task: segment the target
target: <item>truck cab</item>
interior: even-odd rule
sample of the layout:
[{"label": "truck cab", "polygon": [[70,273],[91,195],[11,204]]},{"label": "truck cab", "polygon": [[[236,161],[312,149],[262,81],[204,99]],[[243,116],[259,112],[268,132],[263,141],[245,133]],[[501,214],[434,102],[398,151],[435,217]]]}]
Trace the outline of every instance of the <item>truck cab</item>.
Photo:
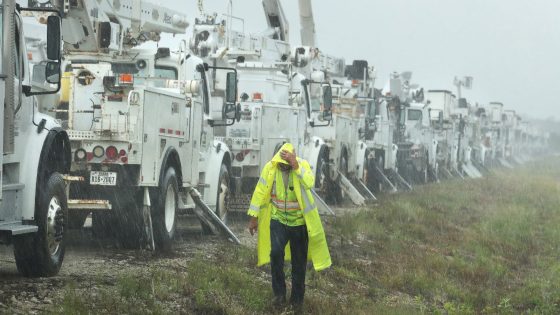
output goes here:
[{"label": "truck cab", "polygon": [[[1,141],[2,181],[0,216],[0,243],[13,245],[17,268],[23,275],[33,277],[56,275],[60,269],[64,258],[68,215],[66,186],[63,175],[68,174],[70,167],[70,143],[67,135],[55,119],[38,112],[38,99],[43,98],[49,99],[60,89],[60,64],[61,60],[60,41],[60,30],[61,20],[56,12],[38,10],[16,7],[15,1],[2,1],[1,22],[2,49],[0,85],[0,96],[6,105],[0,108],[0,114],[3,124]],[[30,69],[24,33],[24,24],[20,14],[33,11],[50,15],[45,18],[46,27],[44,36],[48,38],[46,50],[46,60]]]}]

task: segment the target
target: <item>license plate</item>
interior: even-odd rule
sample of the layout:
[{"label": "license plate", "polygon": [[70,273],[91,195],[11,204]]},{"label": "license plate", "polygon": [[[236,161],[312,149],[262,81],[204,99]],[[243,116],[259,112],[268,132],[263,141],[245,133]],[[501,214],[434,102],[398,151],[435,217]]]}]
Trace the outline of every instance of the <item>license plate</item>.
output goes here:
[{"label": "license plate", "polygon": [[93,185],[114,186],[116,186],[117,173],[115,172],[92,171],[90,174],[90,184]]}]

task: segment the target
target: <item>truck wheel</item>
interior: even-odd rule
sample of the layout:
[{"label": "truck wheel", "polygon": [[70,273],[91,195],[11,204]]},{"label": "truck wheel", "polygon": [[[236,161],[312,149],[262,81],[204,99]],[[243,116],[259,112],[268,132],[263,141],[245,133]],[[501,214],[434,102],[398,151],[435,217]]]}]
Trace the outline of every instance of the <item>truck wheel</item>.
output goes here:
[{"label": "truck wheel", "polygon": [[58,173],[53,173],[48,180],[44,189],[37,190],[39,194],[37,207],[35,210],[35,223],[38,227],[38,233],[14,237],[13,241],[14,245],[14,253],[17,267],[19,272],[27,277],[43,277],[56,275],[59,271],[63,261],[65,250],[65,235],[68,216],[67,200],[65,190],[65,183],[62,176]]},{"label": "truck wheel", "polygon": [[221,166],[218,185],[217,201],[216,206],[216,215],[225,223],[227,223],[228,210],[227,206],[230,193],[230,178],[228,170],[226,165],[222,164]]},{"label": "truck wheel", "polygon": [[319,191],[324,193],[325,191],[326,179],[327,181],[326,176],[324,170],[324,168],[326,168],[327,159],[326,154],[326,150],[323,146],[323,148],[321,148],[317,162],[315,181],[315,187]]},{"label": "truck wheel", "polygon": [[[347,157],[344,153],[340,160],[339,169],[340,173],[344,175],[346,178],[348,175],[348,164]],[[338,203],[342,203],[346,198],[347,197],[345,191],[341,188],[340,183],[336,188],[336,193],[337,201]],[[340,182],[340,178],[339,177],[339,182]]]},{"label": "truck wheel", "polygon": [[[382,154],[376,155],[374,160],[369,160],[368,165],[368,188],[374,193],[380,193],[383,187],[383,183],[380,178],[378,178],[377,174],[376,165],[382,172],[385,168],[385,158]],[[366,157],[367,159],[367,154]]]},{"label": "truck wheel", "polygon": [[142,245],[142,241],[144,236],[143,231],[144,224],[143,226],[142,206],[138,192],[133,194],[113,203],[114,207],[113,212],[109,214],[109,222],[114,224],[106,227],[110,229],[108,233],[113,233],[117,240],[121,248],[128,249],[140,249]]},{"label": "truck wheel", "polygon": [[[229,172],[226,165],[222,163],[220,170],[218,185],[215,214],[226,224],[228,220],[228,202],[230,197],[231,189],[231,183],[230,179]],[[213,234],[212,229],[206,225],[202,220],[201,223],[201,227],[204,235],[209,235]]]},{"label": "truck wheel", "polygon": [[170,250],[176,229],[178,198],[178,181],[174,167],[169,167],[166,171],[160,187],[159,188],[157,198],[154,209],[155,212],[152,213],[154,238],[156,248],[165,251]]}]

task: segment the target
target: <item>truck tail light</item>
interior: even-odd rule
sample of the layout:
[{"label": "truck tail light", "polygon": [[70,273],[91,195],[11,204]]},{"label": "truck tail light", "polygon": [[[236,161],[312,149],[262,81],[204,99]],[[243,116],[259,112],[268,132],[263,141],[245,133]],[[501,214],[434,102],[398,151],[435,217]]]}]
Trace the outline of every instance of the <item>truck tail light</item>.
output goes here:
[{"label": "truck tail light", "polygon": [[99,158],[104,157],[102,156],[106,153],[105,152],[104,148],[100,146],[96,146],[95,148],[94,146],[93,153],[92,151],[94,157]]},{"label": "truck tail light", "polygon": [[116,148],[117,147],[112,146],[108,146],[106,150],[106,155],[109,160],[113,160],[113,161],[117,159],[118,157],[118,152]]},{"label": "truck tail light", "polygon": [[87,154],[85,150],[81,148],[77,150],[76,151],[74,155],[75,161],[77,162],[86,160],[87,156]]},{"label": "truck tail light", "polygon": [[244,152],[240,152],[238,153],[237,153],[235,157],[238,162],[242,162],[244,160],[245,156],[243,153]]}]

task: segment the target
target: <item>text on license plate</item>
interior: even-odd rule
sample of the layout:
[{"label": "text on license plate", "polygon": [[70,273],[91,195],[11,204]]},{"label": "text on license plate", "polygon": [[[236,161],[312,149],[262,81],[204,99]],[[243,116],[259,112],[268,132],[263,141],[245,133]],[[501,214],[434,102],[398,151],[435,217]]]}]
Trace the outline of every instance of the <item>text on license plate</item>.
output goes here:
[{"label": "text on license plate", "polygon": [[116,186],[117,173],[115,172],[92,171],[90,174],[90,184],[93,185]]}]

